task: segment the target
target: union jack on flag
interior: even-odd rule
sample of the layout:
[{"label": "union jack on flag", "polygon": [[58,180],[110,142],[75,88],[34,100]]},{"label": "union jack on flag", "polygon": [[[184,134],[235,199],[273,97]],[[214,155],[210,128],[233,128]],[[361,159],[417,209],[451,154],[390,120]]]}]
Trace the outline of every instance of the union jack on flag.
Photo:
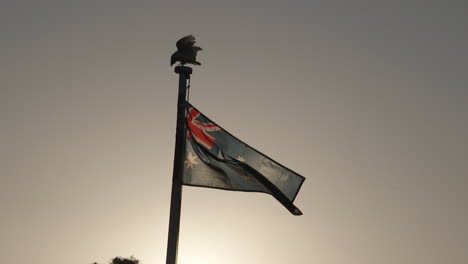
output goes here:
[{"label": "union jack on flag", "polygon": [[187,124],[189,129],[187,137],[191,137],[193,134],[193,138],[200,144],[209,149],[213,148],[213,143],[215,138],[208,133],[209,132],[219,131],[220,127],[213,123],[208,123],[210,122],[205,123],[199,120],[200,112],[196,109],[192,107],[189,107],[188,110],[187,120]]},{"label": "union jack on flag", "polygon": [[294,215],[301,215],[302,213],[293,203],[305,179],[304,177],[280,164],[236,138],[205,116],[197,109],[187,102],[186,113],[186,125],[187,131],[183,181],[184,185],[239,191],[268,193],[272,195]]}]

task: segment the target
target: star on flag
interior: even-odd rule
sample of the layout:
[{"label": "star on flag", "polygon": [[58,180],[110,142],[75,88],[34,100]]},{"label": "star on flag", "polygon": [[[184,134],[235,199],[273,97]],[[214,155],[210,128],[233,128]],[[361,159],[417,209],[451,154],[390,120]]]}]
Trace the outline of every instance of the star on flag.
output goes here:
[{"label": "star on flag", "polygon": [[245,162],[246,161],[244,156],[239,155],[236,159],[241,162]]},{"label": "star on flag", "polygon": [[196,159],[197,159],[197,156],[193,156],[191,151],[190,153],[189,151],[189,154],[188,154],[186,159],[184,163],[188,164],[187,165],[187,168],[194,168],[192,167],[196,164],[199,164]]}]

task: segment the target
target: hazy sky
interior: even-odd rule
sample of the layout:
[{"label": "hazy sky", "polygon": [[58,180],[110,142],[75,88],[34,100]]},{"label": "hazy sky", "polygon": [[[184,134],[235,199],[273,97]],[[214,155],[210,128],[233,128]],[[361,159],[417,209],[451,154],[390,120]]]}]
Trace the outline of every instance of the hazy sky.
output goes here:
[{"label": "hazy sky", "polygon": [[194,34],[204,51],[198,55],[203,67],[194,68],[190,101],[206,115],[244,141],[307,178],[295,202],[305,215],[296,218],[270,195],[184,187],[179,254],[181,264],[295,263],[300,264],[463,264],[468,258],[468,65],[467,6],[446,1],[435,3],[428,1],[347,1],[324,4],[313,1],[234,1],[229,4],[218,1],[174,1],[166,4],[156,1],[44,1],[1,1],[0,11],[0,255],[4,263],[66,264],[106,263],[111,257],[135,255],[144,264],[165,263],[174,144],[178,77],[168,65],[176,42],[183,35]]}]

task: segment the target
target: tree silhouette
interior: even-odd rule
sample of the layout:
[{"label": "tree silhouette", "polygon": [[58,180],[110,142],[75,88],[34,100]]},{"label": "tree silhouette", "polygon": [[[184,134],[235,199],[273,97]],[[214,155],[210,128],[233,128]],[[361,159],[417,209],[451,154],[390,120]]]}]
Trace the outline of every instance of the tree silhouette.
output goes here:
[{"label": "tree silhouette", "polygon": [[[113,258],[109,263],[112,264],[139,264],[139,260],[135,259],[133,256],[130,256],[130,258],[126,258],[118,257]],[[97,264],[99,263],[95,262],[91,264]]]}]

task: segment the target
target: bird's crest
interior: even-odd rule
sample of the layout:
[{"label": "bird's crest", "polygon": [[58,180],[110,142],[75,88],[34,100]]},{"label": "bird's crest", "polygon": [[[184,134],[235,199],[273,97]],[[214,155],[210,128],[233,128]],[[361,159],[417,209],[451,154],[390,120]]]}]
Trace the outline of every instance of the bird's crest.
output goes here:
[{"label": "bird's crest", "polygon": [[178,50],[184,49],[185,48],[189,46],[193,46],[196,42],[196,40],[194,36],[193,35],[189,35],[182,38],[178,41],[177,40],[176,46]]}]

